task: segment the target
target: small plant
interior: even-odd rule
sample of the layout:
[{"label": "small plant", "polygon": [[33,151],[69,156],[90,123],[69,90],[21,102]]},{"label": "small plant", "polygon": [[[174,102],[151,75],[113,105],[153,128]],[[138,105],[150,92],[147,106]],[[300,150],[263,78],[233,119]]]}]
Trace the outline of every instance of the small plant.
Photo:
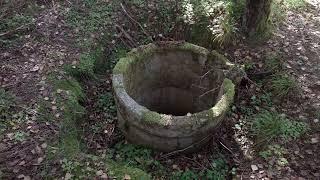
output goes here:
[{"label": "small plant", "polygon": [[6,130],[9,124],[9,121],[12,119],[14,112],[13,108],[15,104],[14,99],[14,97],[9,93],[4,90],[5,89],[0,89],[0,133],[1,133]]},{"label": "small plant", "polygon": [[297,138],[301,135],[307,131],[308,127],[306,123],[302,122],[294,121],[290,120],[279,114],[275,112],[263,111],[255,116],[253,119],[252,131],[256,138],[258,143],[262,143],[262,142],[275,140],[277,138],[281,138],[286,141]]},{"label": "small plant", "polygon": [[12,107],[14,106],[14,98],[11,94],[7,92],[3,89],[0,89],[0,120],[9,118],[9,116],[11,116]]},{"label": "small plant", "polygon": [[255,65],[254,63],[250,61],[246,61],[244,65],[245,71],[249,71],[254,69]]},{"label": "small plant", "polygon": [[276,165],[280,166],[284,166],[288,164],[288,162],[286,158],[283,156],[288,153],[287,152],[285,148],[281,147],[282,146],[275,144],[277,145],[269,145],[267,148],[267,150],[259,152],[259,155],[265,159],[265,160],[273,163],[274,162],[270,160],[274,160],[276,164]]},{"label": "small plant", "polygon": [[18,131],[14,133],[13,139],[17,141],[22,142],[26,139],[29,134],[22,131]]},{"label": "small plant", "polygon": [[268,70],[274,72],[279,72],[282,68],[282,63],[281,59],[278,54],[274,52],[270,52],[269,54],[268,52],[265,59],[265,63]]},{"label": "small plant", "polygon": [[75,6],[68,12],[67,17],[67,22],[73,27],[78,29],[78,35],[83,35],[86,37],[90,35],[90,33],[102,32],[103,29],[107,26],[111,24],[111,17],[112,7],[111,3],[104,2],[102,1],[94,0],[88,1],[84,1],[84,6],[80,7]]},{"label": "small plant", "polygon": [[[207,168],[198,172],[194,170],[190,170],[188,169],[184,171],[180,171],[176,172],[173,173],[173,178],[171,179],[175,179],[180,180],[180,179],[187,180],[206,179],[218,180],[222,180],[226,179],[227,176],[229,171],[228,169],[229,169],[226,162],[223,158],[224,157],[219,157],[221,158],[213,159],[212,161],[209,168]],[[235,170],[233,169],[231,173],[234,173]]]},{"label": "small plant", "polygon": [[287,96],[295,90],[297,89],[297,85],[295,80],[293,78],[286,74],[281,73],[279,74],[275,74],[271,79],[271,90],[274,95],[280,98],[286,97]]},{"label": "small plant", "polygon": [[100,95],[99,99],[98,100],[97,106],[101,112],[102,111],[106,112],[111,116],[116,116],[117,110],[115,104],[114,98],[112,93],[111,92],[107,92],[107,93]]},{"label": "small plant", "polygon": [[91,53],[92,54],[84,54],[80,57],[80,61],[78,65],[74,66],[68,65],[67,67],[66,65],[65,71],[70,75],[75,78],[79,81],[95,78],[94,71],[95,64],[96,58],[95,54]]},{"label": "small plant", "polygon": [[187,170],[185,171],[180,171],[176,172],[173,174],[173,178],[171,179],[178,180],[193,180],[200,179],[199,175],[197,175],[199,174],[191,170]]},{"label": "small plant", "polygon": [[271,107],[273,105],[271,97],[271,93],[267,93],[263,94],[259,96],[254,95],[254,96],[251,97],[251,104],[256,106],[260,106],[265,105]]},{"label": "small plant", "polygon": [[124,162],[129,165],[132,166],[136,166],[140,167],[144,169],[148,168],[148,166],[152,165],[154,162],[154,160],[151,155],[152,151],[149,149],[144,148],[136,145],[130,144],[128,144],[118,143],[115,147],[116,156],[118,161]]}]

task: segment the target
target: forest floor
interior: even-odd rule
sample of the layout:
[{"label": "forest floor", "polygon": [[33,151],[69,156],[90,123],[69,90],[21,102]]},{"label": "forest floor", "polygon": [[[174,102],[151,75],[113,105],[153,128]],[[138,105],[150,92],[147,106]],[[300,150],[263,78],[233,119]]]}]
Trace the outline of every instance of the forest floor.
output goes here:
[{"label": "forest floor", "polygon": [[[67,179],[88,177],[105,179],[112,177],[119,177],[123,179],[134,179],[145,174],[138,169],[130,170],[129,165],[148,171],[152,176],[165,179],[168,172],[189,172],[184,174],[175,173],[177,179],[196,179],[200,177],[193,172],[205,171],[214,175],[209,177],[245,179],[320,179],[320,39],[320,3],[315,0],[311,1],[302,9],[287,11],[283,22],[274,30],[273,35],[267,42],[253,44],[250,40],[241,37],[234,45],[218,49],[233,62],[247,66],[248,80],[239,86],[232,111],[222,125],[221,132],[215,133],[214,139],[199,152],[187,155],[179,154],[168,157],[164,154],[130,146],[125,141],[116,126],[115,107],[112,103],[111,68],[119,57],[129,49],[148,42],[151,36],[153,40],[180,40],[185,38],[179,32],[184,31],[183,27],[171,26],[167,29],[179,29],[171,36],[166,36],[164,25],[155,20],[154,13],[166,14],[171,12],[158,12],[152,3],[147,9],[138,10],[140,6],[120,7],[115,11],[111,11],[109,6],[85,6],[77,1],[37,3],[36,7],[26,4],[15,6],[15,11],[5,13],[21,12],[26,18],[22,19],[22,24],[4,32],[0,31],[0,87],[6,91],[0,92],[1,103],[9,103],[0,105],[1,115],[0,136],[0,179],[42,179],[46,177],[55,177]],[[254,115],[267,103],[273,104],[271,108],[291,118],[308,124],[309,130],[299,138],[288,142],[279,140],[266,143],[273,147],[263,152],[270,153],[262,158],[247,128],[251,125],[246,121],[249,115],[246,111],[253,111]],[[269,97],[266,101],[260,100],[260,96],[268,94],[264,85],[266,76],[269,72],[265,60],[266,54],[276,53],[281,62],[282,71],[295,78],[297,90],[284,98]],[[76,137],[80,139],[81,144],[70,138],[68,133],[61,133],[72,129],[73,125],[63,122],[69,115],[68,96],[74,87],[59,85],[59,81],[80,85],[86,96],[80,104],[86,111],[73,111],[77,114],[85,113],[85,122],[75,120],[75,124],[79,124]],[[95,65],[84,60],[89,57],[94,58],[99,53],[110,62],[103,64],[108,69],[92,72],[85,72],[79,83],[72,81],[67,72],[68,68],[80,70]],[[8,92],[14,95],[16,101],[11,104]],[[97,48],[93,55],[87,52],[93,47]],[[142,17],[141,11],[150,13],[148,17]],[[227,172],[220,176],[215,170]],[[65,154],[76,157],[68,160]],[[140,19],[138,24],[131,19]],[[112,1],[100,1],[107,4]],[[110,153],[112,162],[108,160]],[[120,164],[125,167],[117,168]],[[91,18],[89,23],[86,18]],[[121,163],[115,164],[120,159]],[[8,109],[1,107],[6,105]]]}]

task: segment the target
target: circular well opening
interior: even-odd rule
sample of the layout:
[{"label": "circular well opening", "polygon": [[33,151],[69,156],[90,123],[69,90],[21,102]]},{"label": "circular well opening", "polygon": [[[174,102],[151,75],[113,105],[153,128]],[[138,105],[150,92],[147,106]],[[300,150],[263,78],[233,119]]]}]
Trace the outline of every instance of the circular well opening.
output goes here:
[{"label": "circular well opening", "polygon": [[156,52],[142,60],[137,61],[131,64],[129,68],[130,70],[124,75],[125,81],[125,87],[127,92],[136,102],[152,111],[164,114],[168,114],[178,116],[182,116],[188,113],[194,113],[206,110],[213,106],[216,102],[224,76],[222,70],[200,64],[200,55],[188,51],[178,50],[169,50],[161,52]]}]

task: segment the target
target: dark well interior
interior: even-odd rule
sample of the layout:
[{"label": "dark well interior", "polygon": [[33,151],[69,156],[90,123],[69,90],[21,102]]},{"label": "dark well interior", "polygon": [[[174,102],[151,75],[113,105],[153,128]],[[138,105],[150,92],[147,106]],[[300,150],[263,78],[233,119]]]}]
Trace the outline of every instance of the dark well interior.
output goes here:
[{"label": "dark well interior", "polygon": [[126,91],[135,101],[141,105],[146,107],[150,110],[165,114],[169,114],[179,116],[202,111],[208,109],[213,106],[216,102],[219,91],[224,78],[223,72],[219,69],[215,69],[214,67],[209,67],[205,65],[200,65],[199,57],[200,56],[188,51],[177,50],[173,51],[159,52],[153,54],[142,61],[137,61],[131,64],[128,72],[124,75]]}]

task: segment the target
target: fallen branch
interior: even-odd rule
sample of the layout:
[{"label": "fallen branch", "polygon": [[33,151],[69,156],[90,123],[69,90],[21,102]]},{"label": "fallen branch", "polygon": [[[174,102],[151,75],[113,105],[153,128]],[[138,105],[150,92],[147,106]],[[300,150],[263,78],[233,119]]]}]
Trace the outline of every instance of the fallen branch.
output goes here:
[{"label": "fallen branch", "polygon": [[153,40],[150,35],[146,32],[142,25],[131,16],[127,11],[122,3],[120,3],[121,7],[123,11],[129,18],[129,19],[139,26],[144,34],[152,41],[153,41]]}]

